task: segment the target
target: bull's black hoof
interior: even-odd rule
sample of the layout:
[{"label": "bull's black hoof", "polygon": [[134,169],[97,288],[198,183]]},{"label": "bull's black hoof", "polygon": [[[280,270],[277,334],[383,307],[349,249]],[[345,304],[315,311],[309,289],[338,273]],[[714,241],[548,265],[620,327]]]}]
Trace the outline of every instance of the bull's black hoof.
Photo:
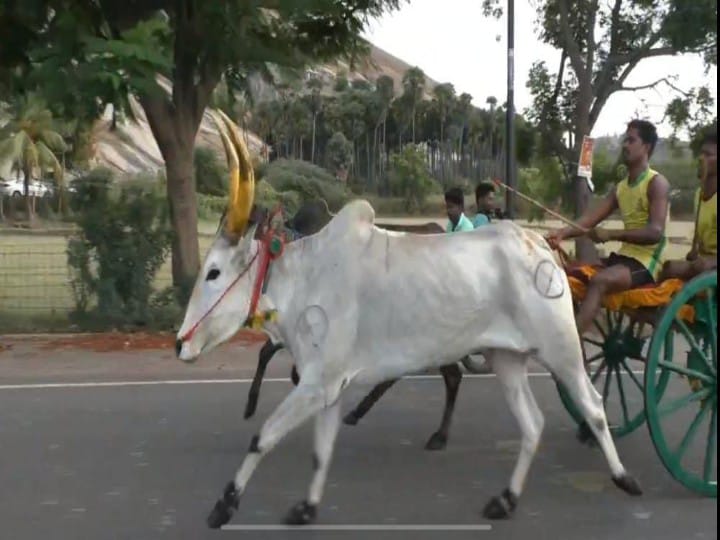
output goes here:
[{"label": "bull's black hoof", "polygon": [[285,519],[285,524],[290,525],[305,525],[313,523],[316,518],[316,506],[310,504],[306,501],[302,501],[294,506],[287,515]]},{"label": "bull's black hoof", "polygon": [[354,426],[359,422],[359,417],[355,415],[355,413],[354,412],[350,412],[345,417],[344,416],[343,423],[347,425]]},{"label": "bull's black hoof", "polygon": [[483,516],[487,519],[496,520],[505,519],[509,519],[513,514],[517,505],[517,497],[511,493],[507,488],[500,496],[492,497],[483,510]]},{"label": "bull's black hoof", "polygon": [[430,438],[425,445],[425,449],[431,451],[439,451],[445,449],[447,444],[447,437],[443,434],[439,432],[435,432]]},{"label": "bull's black hoof", "polygon": [[235,488],[234,482],[229,482],[226,486],[222,498],[217,501],[213,509],[206,520],[208,527],[212,529],[218,529],[229,522],[233,513],[239,507],[239,496]]},{"label": "bull's black hoof", "polygon": [[613,477],[613,481],[618,488],[632,496],[641,496],[643,493],[642,489],[639,483],[636,479],[631,476],[626,474],[626,475],[619,477]]}]

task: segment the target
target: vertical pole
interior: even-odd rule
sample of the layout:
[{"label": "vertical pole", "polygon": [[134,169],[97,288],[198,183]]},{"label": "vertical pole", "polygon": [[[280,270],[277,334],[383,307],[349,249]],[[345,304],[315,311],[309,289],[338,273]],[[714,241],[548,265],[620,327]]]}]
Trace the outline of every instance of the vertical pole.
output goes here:
[{"label": "vertical pole", "polygon": [[[516,160],[514,119],[515,115],[514,104],[514,0],[508,0],[507,19],[507,95],[506,118],[506,151],[505,176],[507,185],[513,188],[517,188],[516,183],[515,165]],[[506,190],[506,214],[509,219],[514,219],[514,212],[513,195],[510,190]]]}]

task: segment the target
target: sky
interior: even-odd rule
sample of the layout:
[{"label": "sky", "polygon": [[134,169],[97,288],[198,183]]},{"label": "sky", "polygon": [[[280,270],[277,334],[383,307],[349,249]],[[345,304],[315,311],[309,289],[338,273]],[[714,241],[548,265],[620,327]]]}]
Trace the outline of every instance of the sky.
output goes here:
[{"label": "sky", "polygon": [[[411,65],[417,65],[430,77],[441,83],[450,81],[458,94],[466,92],[472,95],[476,106],[484,107],[486,98],[491,95],[497,97],[499,103],[505,102],[507,94],[507,21],[504,15],[498,22],[482,17],[480,0],[411,0],[399,10],[371,21],[364,35],[372,43]],[[531,95],[525,86],[529,69],[535,60],[545,60],[551,73],[556,73],[560,57],[559,51],[541,42],[535,30],[535,12],[529,0],[515,0],[515,107],[519,113],[531,105]],[[616,93],[608,101],[592,133],[597,136],[621,133],[627,121],[636,116],[656,122],[660,136],[668,136],[672,128],[662,121],[665,105],[674,95],[667,86],[661,85],[657,89]],[[717,71],[715,67],[706,75],[701,57],[685,55],[643,60],[628,78],[625,85],[632,86],[647,84],[665,76],[678,75],[677,86],[685,90],[712,82],[712,95],[717,96]]]}]

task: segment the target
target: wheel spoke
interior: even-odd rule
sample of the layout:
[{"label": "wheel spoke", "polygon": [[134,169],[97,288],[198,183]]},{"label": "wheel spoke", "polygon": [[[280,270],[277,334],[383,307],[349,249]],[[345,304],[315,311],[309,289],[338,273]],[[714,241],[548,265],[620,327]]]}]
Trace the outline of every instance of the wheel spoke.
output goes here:
[{"label": "wheel spoke", "polygon": [[602,351],[587,359],[586,360],[586,364],[589,364],[599,359],[604,357],[604,352]]},{"label": "wheel spoke", "polygon": [[618,386],[625,425],[629,424],[630,421],[627,409],[627,405],[623,385],[622,383],[620,370],[619,366],[616,366],[615,369],[616,378]]},{"label": "wheel spoke", "polygon": [[703,361],[711,373],[715,374],[715,369],[711,362],[707,357],[703,349],[699,345],[685,323],[676,316],[674,322],[681,331],[686,339],[690,345]]},{"label": "wheel spoke", "polygon": [[607,361],[603,360],[597,370],[591,377],[591,381],[594,385],[600,375],[606,367],[606,362]]},{"label": "wheel spoke", "polygon": [[691,440],[710,408],[709,406],[709,402],[706,402],[696,415],[676,451],[674,455],[674,458],[679,464]]},{"label": "wheel spoke", "polygon": [[704,388],[696,392],[692,392],[682,397],[658,407],[657,411],[659,416],[666,416],[671,414],[693,402],[702,400],[706,398],[711,394],[711,390],[707,388]]},{"label": "wheel spoke", "polygon": [[710,481],[713,470],[713,459],[716,455],[717,416],[717,405],[716,400],[713,400],[712,407],[713,410],[709,428],[708,438],[706,447],[704,469],[703,479],[706,483]]},{"label": "wheel spoke", "polygon": [[708,384],[714,384],[714,378],[711,377],[701,372],[684,367],[674,363],[675,362],[658,361],[658,365],[661,367],[682,375],[700,380]]},{"label": "wheel spoke", "polygon": [[593,322],[595,326],[604,339],[607,339],[607,335],[605,331],[600,323],[597,319],[594,319]]},{"label": "wheel spoke", "polygon": [[590,338],[584,337],[583,336],[583,341],[586,341],[584,342],[589,343],[596,346],[601,347],[603,346],[603,343],[599,341]]},{"label": "wheel spoke", "polygon": [[631,379],[640,391],[643,392],[644,388],[642,384],[637,377],[635,373],[632,372],[632,371],[627,364],[627,361],[623,358],[622,363],[624,367]]},{"label": "wheel spoke", "polygon": [[603,392],[603,405],[605,406],[607,399],[609,395],[610,381],[611,381],[612,371],[609,366],[606,371]]},{"label": "wheel spoke", "polygon": [[716,289],[710,289],[707,294],[705,300],[707,307],[709,316],[711,355],[712,363],[716,370],[717,346],[717,337],[716,312],[717,304],[713,300],[716,295]]}]

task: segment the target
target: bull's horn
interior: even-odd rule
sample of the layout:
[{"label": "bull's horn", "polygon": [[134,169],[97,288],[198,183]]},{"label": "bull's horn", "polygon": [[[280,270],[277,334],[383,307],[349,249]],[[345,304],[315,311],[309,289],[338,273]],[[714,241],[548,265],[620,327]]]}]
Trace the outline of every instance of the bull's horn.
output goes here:
[{"label": "bull's horn", "polygon": [[236,150],[229,138],[226,132],[222,121],[215,112],[210,111],[210,115],[218,130],[219,135],[223,144],[230,175],[229,188],[229,199],[228,208],[225,213],[226,223],[226,230],[231,233],[231,221],[228,215],[232,213],[232,208],[236,206],[235,202],[238,196],[239,174],[239,162]]},{"label": "bull's horn", "polygon": [[235,123],[222,111],[218,109],[218,114],[222,119],[227,129],[238,160],[237,175],[231,177],[230,197],[227,224],[228,233],[242,234],[247,226],[254,201],[254,193],[255,189],[254,172],[249,152]]}]

